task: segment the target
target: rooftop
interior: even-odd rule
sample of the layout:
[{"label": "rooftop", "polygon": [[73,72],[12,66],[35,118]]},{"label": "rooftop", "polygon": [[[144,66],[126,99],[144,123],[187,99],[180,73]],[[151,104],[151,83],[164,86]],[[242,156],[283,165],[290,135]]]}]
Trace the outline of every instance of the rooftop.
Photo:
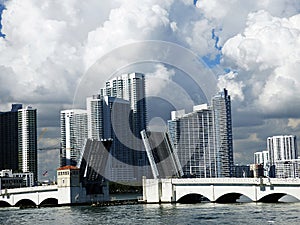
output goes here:
[{"label": "rooftop", "polygon": [[64,166],[57,169],[58,170],[79,170],[79,168],[75,166],[69,165],[65,166]]}]

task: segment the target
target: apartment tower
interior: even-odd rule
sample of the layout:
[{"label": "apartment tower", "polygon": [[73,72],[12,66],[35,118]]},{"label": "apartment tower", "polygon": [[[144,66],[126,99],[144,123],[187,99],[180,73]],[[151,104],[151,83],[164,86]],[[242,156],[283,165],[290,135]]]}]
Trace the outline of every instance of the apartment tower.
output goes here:
[{"label": "apartment tower", "polygon": [[170,121],[168,121],[168,130],[183,169],[185,176],[190,176],[202,178],[217,177],[233,177],[233,159],[232,134],[230,97],[226,89],[224,90],[217,95],[213,97],[211,107],[206,104],[195,106],[194,105],[193,112],[185,114],[185,112],[181,110],[181,111],[172,112]]},{"label": "apartment tower", "polygon": [[71,165],[76,166],[82,149],[85,142],[88,136],[87,119],[87,111],[80,109],[73,109],[69,110],[65,110],[61,111],[60,115],[61,131],[61,138],[60,161],[60,166],[62,167],[67,165]]},{"label": "apartment tower", "polygon": [[18,151],[19,165],[19,169],[23,172],[32,172],[34,175],[34,179],[37,183],[38,172],[37,174],[37,110],[32,108],[31,106],[28,106],[24,109],[19,109],[18,112]]}]

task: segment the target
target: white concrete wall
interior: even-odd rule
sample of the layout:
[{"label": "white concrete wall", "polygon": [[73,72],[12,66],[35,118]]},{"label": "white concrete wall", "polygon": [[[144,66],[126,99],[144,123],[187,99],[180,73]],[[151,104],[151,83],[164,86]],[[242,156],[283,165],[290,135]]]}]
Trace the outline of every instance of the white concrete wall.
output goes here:
[{"label": "white concrete wall", "polygon": [[146,181],[143,188],[144,193],[143,196],[146,196],[146,199],[143,199],[147,201],[147,203],[158,203],[160,202],[159,185],[159,179],[146,179]]},{"label": "white concrete wall", "polygon": [[43,186],[33,187],[19,188],[13,189],[1,190],[0,195],[1,193],[0,200],[0,201],[4,201],[8,202],[11,206],[13,206],[19,202],[20,200],[27,199],[32,201],[37,205],[38,205],[43,201],[48,198],[57,198],[57,186],[55,185],[51,185],[49,186]]},{"label": "white concrete wall", "polygon": [[258,179],[247,178],[243,179],[231,178],[225,178],[199,179],[146,179],[143,183],[143,194],[144,200],[148,203],[171,202],[176,202],[182,197],[189,194],[199,194],[207,198],[211,201],[218,201],[219,198],[227,194],[236,193],[244,195],[251,199],[253,201],[259,201],[264,197],[271,194],[281,193],[293,196],[300,200],[300,179]]},{"label": "white concrete wall", "polygon": [[104,188],[104,194],[94,195],[86,195],[85,188],[79,187],[57,187],[57,185],[51,185],[49,186],[42,186],[26,188],[21,188],[2,190],[0,192],[0,201],[4,201],[8,203],[12,206],[16,204],[21,200],[27,199],[33,201],[36,205],[40,205],[44,200],[51,198],[57,199],[59,205],[64,205],[86,203],[91,203],[95,202],[108,201],[109,197],[108,188]]},{"label": "white concrete wall", "polygon": [[173,191],[174,191],[172,187],[172,179],[162,179],[161,190],[158,191],[161,193],[160,201],[163,202],[173,202],[176,200],[172,198],[174,197],[173,195]]}]

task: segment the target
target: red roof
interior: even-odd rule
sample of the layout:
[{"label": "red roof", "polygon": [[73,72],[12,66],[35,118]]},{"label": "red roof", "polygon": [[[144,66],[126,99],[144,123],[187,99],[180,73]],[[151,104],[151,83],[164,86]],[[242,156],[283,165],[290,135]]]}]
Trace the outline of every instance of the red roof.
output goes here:
[{"label": "red roof", "polygon": [[79,168],[75,166],[67,165],[68,166],[64,166],[57,169],[58,170],[79,170]]}]

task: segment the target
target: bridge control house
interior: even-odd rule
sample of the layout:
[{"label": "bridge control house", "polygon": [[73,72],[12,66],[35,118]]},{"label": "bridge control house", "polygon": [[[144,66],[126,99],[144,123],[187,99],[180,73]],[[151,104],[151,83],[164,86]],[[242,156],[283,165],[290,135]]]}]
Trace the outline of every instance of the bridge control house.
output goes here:
[{"label": "bridge control house", "polygon": [[17,184],[18,188],[6,187],[0,190],[0,206],[21,206],[32,206],[55,205],[66,205],[87,204],[91,204],[109,200],[109,190],[106,180],[101,175],[108,159],[100,153],[105,153],[108,157],[108,150],[112,141],[106,141],[88,140],[84,149],[79,167],[69,165],[61,167],[57,169],[57,185],[19,187],[21,180]]}]

